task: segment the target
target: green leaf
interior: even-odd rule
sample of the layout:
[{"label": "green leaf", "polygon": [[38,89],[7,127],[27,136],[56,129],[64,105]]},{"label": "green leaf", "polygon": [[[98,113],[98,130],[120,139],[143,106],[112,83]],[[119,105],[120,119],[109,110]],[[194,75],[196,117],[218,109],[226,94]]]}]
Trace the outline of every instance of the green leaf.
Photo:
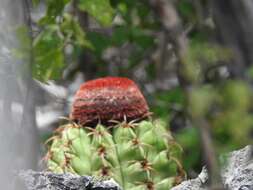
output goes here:
[{"label": "green leaf", "polygon": [[46,81],[50,79],[56,79],[60,77],[62,68],[63,68],[64,64],[64,57],[62,52],[61,49],[57,48],[59,49],[53,49],[48,51],[48,53],[42,56],[37,56],[35,60],[36,64],[35,62],[36,66],[33,69],[33,75],[34,77],[40,79],[38,80]]},{"label": "green leaf", "polygon": [[[56,22],[56,18],[62,16],[63,13],[66,6],[70,1],[71,0],[47,0],[46,2],[46,6],[47,8],[45,16],[44,16],[39,20],[37,24],[41,26],[55,23]],[[36,4],[36,1],[41,1],[39,0],[34,0]]]},{"label": "green leaf", "polygon": [[85,11],[92,16],[101,24],[104,26],[110,26],[112,22],[114,15],[114,9],[112,8],[109,0],[80,0],[79,6],[80,10]]},{"label": "green leaf", "polygon": [[94,52],[97,56],[101,56],[104,50],[110,46],[111,42],[110,43],[110,38],[107,37],[99,33],[93,32],[88,32],[87,35],[87,39],[89,39],[89,43],[90,41],[92,47],[96,47],[92,49],[94,50]]},{"label": "green leaf", "polygon": [[63,16],[63,20],[60,26],[60,29],[61,31],[64,35],[65,41],[68,40],[68,42],[69,42],[77,46],[86,47],[84,48],[94,49],[91,43],[87,40],[85,31],[82,29],[78,21],[79,20],[73,19],[75,18],[71,15],[67,13],[66,12]]},{"label": "green leaf", "polygon": [[131,27],[131,37],[134,42],[140,47],[143,49],[146,49],[151,47],[154,46],[154,38],[151,36],[147,34],[145,34],[145,31],[137,27],[133,27],[132,29]]},{"label": "green leaf", "polygon": [[189,97],[190,101],[189,104],[189,108],[192,115],[196,117],[202,116],[208,113],[209,110],[212,104],[214,104],[216,99],[215,89],[211,88],[213,87],[211,86],[206,85],[198,88],[194,88],[190,94]]},{"label": "green leaf", "polygon": [[61,14],[65,7],[65,5],[66,5],[71,1],[69,0],[47,0],[46,5],[47,3],[47,15],[50,16],[57,16]]},{"label": "green leaf", "polygon": [[154,45],[154,38],[144,32],[146,31],[137,27],[124,26],[120,26],[120,27],[115,28],[112,38],[112,43],[117,46],[123,45],[122,44],[130,41],[134,43],[140,47],[141,49],[145,49],[149,48]]},{"label": "green leaf", "polygon": [[62,69],[64,65],[63,43],[63,41],[56,33],[57,28],[56,26],[52,26],[47,29],[41,33],[36,39],[33,44],[34,57],[33,72],[33,76],[39,80],[45,81],[51,79],[56,79],[60,77]]},{"label": "green leaf", "polygon": [[179,0],[177,7],[180,14],[184,17],[189,18],[193,18],[195,13],[194,10],[193,3],[190,2],[186,0],[181,0],[180,2]]},{"label": "green leaf", "polygon": [[113,33],[112,40],[112,44],[117,46],[121,46],[124,42],[125,43],[129,41],[130,32],[129,31],[129,27],[123,26],[119,26],[121,27],[116,27]]}]

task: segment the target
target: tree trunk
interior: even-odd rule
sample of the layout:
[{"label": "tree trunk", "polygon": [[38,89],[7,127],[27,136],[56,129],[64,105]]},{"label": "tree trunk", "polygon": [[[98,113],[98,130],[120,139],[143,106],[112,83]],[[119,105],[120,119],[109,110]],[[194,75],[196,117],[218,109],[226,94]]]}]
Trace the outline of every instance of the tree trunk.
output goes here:
[{"label": "tree trunk", "polygon": [[[34,93],[31,86],[31,55],[30,48],[28,48],[31,44],[24,34],[28,36],[29,30],[23,30],[28,27],[29,17],[26,15],[29,14],[29,10],[27,6],[27,2],[19,0],[0,0],[0,84],[0,119],[1,123],[0,132],[0,179],[1,189],[8,190],[21,190],[25,189],[21,184],[18,178],[18,174],[20,170],[29,169],[36,169],[38,161],[38,137],[35,120]],[[20,52],[15,54],[14,52]]]},{"label": "tree trunk", "polygon": [[215,23],[219,32],[219,35],[224,45],[232,49],[233,61],[229,67],[230,71],[234,77],[238,77],[240,78],[245,77],[245,71],[248,66],[252,65],[253,61],[253,24],[252,26],[253,20],[253,0],[232,0],[228,1],[224,0],[215,0],[211,1],[213,13]]}]

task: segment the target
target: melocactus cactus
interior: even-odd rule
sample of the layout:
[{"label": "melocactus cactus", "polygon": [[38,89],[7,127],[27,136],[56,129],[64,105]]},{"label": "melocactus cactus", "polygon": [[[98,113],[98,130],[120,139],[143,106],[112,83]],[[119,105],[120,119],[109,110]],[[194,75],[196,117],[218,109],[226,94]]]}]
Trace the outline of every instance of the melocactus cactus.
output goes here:
[{"label": "melocactus cactus", "polygon": [[123,78],[114,78],[110,77],[95,80],[83,84],[80,89],[76,94],[72,110],[71,117],[72,121],[62,126],[57,130],[47,155],[47,164],[49,170],[58,173],[69,172],[81,175],[90,175],[104,177],[111,177],[121,185],[124,190],[168,190],[178,180],[183,171],[179,161],[180,148],[166,129],[165,124],[158,120],[154,121],[150,119],[143,120],[149,113],[147,104],[143,96],[133,81]]}]

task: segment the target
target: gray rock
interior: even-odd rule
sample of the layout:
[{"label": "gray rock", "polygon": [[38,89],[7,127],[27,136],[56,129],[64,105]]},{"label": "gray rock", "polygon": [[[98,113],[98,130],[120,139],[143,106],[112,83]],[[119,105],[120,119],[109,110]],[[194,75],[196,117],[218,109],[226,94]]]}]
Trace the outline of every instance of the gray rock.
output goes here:
[{"label": "gray rock", "polygon": [[193,179],[182,182],[181,184],[171,189],[174,190],[206,190],[205,185],[208,179],[208,173],[206,168],[204,167],[201,172],[196,179]]},{"label": "gray rock", "polygon": [[232,190],[253,190],[253,146],[247,146],[241,150],[235,151],[227,155],[227,164],[222,170],[222,180],[225,187]]},{"label": "gray rock", "polygon": [[[42,172],[26,171],[21,173],[22,178],[25,179],[28,190],[122,190],[113,180],[109,180],[105,181],[96,179],[89,176],[80,176],[72,174],[56,174],[49,172]],[[253,190],[253,146],[247,146],[240,150],[232,152],[225,156],[226,163],[222,169],[221,176],[222,174],[222,180],[225,189],[234,190]],[[207,190],[208,172],[206,168],[204,167],[198,177],[195,179],[188,180],[183,182],[179,185],[170,190]]]},{"label": "gray rock", "polygon": [[29,170],[30,171],[25,171],[21,172],[20,176],[24,179],[28,190],[121,190],[121,189],[112,179],[110,180],[104,180],[98,179],[88,176],[80,176],[68,173],[62,174],[57,174],[50,172],[36,172]]},{"label": "gray rock", "polygon": [[[223,184],[225,189],[234,190],[253,190],[253,146],[248,145],[244,148],[237,151],[234,151],[225,156],[227,165],[226,163],[221,171],[222,179]],[[208,173],[206,169],[204,168],[199,176],[195,179],[188,180],[183,182],[179,185],[171,189],[174,190],[203,190],[207,189],[206,184],[207,186],[208,178]]]}]

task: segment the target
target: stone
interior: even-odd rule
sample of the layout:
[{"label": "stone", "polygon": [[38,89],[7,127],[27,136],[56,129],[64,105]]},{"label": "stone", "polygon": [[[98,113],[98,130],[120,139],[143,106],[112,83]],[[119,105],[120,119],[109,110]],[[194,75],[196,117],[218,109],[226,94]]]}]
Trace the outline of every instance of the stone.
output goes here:
[{"label": "stone", "polygon": [[[236,151],[234,151],[226,155],[225,156],[226,163],[222,169],[221,170],[222,181],[224,186],[224,189],[235,190],[253,190],[253,145],[249,145],[244,148]],[[204,168],[198,177],[195,179],[188,180],[183,182],[177,186],[172,188],[172,190],[203,190],[207,189],[208,175],[208,171]]]}]

